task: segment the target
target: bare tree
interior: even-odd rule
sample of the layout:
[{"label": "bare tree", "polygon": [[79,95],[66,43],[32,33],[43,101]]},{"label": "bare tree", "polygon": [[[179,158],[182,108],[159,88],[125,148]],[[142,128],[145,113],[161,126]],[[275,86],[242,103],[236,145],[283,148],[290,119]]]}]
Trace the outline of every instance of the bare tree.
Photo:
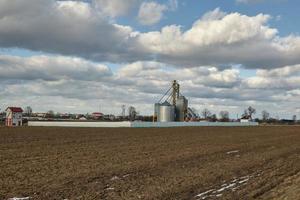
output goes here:
[{"label": "bare tree", "polygon": [[254,108],[250,106],[246,109],[245,109],[243,114],[242,115],[243,119],[244,118],[252,119],[253,114],[257,113],[256,112],[256,108],[255,110]]},{"label": "bare tree", "polygon": [[206,108],[201,111],[201,115],[202,115],[204,119],[208,119],[211,115],[211,112]]},{"label": "bare tree", "polygon": [[246,109],[245,108],[243,115],[242,113],[242,118],[249,118],[248,110]]},{"label": "bare tree", "polygon": [[224,122],[228,122],[229,120],[229,112],[227,111],[222,111],[219,113],[220,117],[220,121]]},{"label": "bare tree", "polygon": [[270,117],[270,114],[265,110],[263,111],[262,112],[262,119],[265,123]]},{"label": "bare tree", "polygon": [[248,110],[249,117],[252,119],[252,115],[256,113],[256,109],[250,106],[249,106],[247,110]]}]

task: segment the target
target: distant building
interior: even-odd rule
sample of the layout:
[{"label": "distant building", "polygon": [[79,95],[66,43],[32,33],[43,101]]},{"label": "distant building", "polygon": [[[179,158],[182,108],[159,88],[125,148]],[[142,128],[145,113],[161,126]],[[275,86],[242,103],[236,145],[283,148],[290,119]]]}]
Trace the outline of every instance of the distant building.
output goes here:
[{"label": "distant building", "polygon": [[87,119],[87,118],[83,116],[78,119],[81,121],[86,121]]},{"label": "distant building", "polygon": [[103,118],[103,113],[98,112],[94,112],[93,114],[92,112],[92,118],[96,120],[98,120]]},{"label": "distant building", "polygon": [[247,116],[245,116],[241,118],[240,121],[242,123],[247,123],[252,121],[251,117]]},{"label": "distant building", "polygon": [[22,108],[18,107],[9,107],[5,110],[6,112],[6,126],[11,126],[9,127],[16,126],[22,126],[22,115],[23,111]]}]

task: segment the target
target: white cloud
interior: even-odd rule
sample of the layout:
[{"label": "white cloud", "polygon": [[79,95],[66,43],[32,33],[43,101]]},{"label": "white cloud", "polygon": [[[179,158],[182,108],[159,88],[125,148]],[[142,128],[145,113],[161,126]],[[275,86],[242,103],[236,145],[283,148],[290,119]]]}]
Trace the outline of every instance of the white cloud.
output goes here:
[{"label": "white cloud", "polygon": [[132,35],[132,29],[127,26],[117,25],[109,23],[105,17],[95,10],[90,3],[78,1],[31,0],[29,1],[6,0],[0,1],[0,45],[2,48],[9,47],[16,47],[67,55],[74,55],[94,60],[108,60],[112,61],[136,59],[134,55],[139,56],[139,52],[129,53],[134,50],[134,43]]},{"label": "white cloud", "polygon": [[152,52],[163,62],[167,62],[176,65],[185,65],[189,66],[204,65],[214,65],[221,66],[235,64],[241,64],[249,68],[273,68],[297,64],[300,62],[299,56],[300,50],[300,40],[298,36],[278,37],[278,29],[270,28],[267,23],[272,17],[268,15],[260,14],[252,17],[236,13],[227,14],[217,9],[207,13],[199,20],[195,22],[191,28],[183,32],[181,27],[176,25],[172,25],[164,27],[159,31],[144,33],[139,34],[139,41],[148,52]]},{"label": "white cloud", "polygon": [[[300,37],[296,35],[291,35],[287,37],[279,37],[277,29],[271,28],[268,23],[272,16],[263,14],[252,16],[243,15],[239,13],[224,13],[218,8],[205,14],[188,29],[184,31],[180,25],[171,25],[163,27],[160,31],[147,32],[141,33],[128,26],[112,23],[104,16],[95,9],[91,3],[78,1],[31,0],[30,6],[27,2],[12,0],[2,0],[0,4],[0,48],[7,48],[15,47],[70,56],[76,56],[95,61],[121,63],[153,60],[154,56],[157,61],[177,66],[183,66],[192,67],[202,65],[211,65],[219,67],[230,66],[234,64],[240,64],[249,68],[276,68],[300,63]],[[166,10],[167,5],[160,5]]]},{"label": "white cloud", "polygon": [[182,93],[188,97],[191,106],[200,109],[207,107],[215,112],[225,109],[239,114],[247,105],[253,105],[258,109],[277,110],[281,112],[286,111],[279,106],[293,107],[300,96],[298,89],[300,85],[300,78],[293,73],[286,73],[287,78],[273,78],[273,73],[261,75],[260,71],[255,77],[241,78],[239,70],[235,69],[220,70],[212,66],[201,66],[193,68],[184,68],[169,70],[166,64],[155,62],[136,62],[122,66],[119,70],[113,73],[105,66],[79,59],[67,57],[43,56],[22,57],[12,56],[1,56],[0,61],[1,83],[0,94],[2,106],[13,104],[23,106],[32,105],[35,110],[46,111],[51,109],[62,112],[93,112],[101,103],[103,112],[119,114],[121,104],[134,105],[144,114],[151,114],[153,105],[170,86],[171,80],[176,79],[180,81]]},{"label": "white cloud", "polygon": [[[110,13],[95,7],[92,3],[77,1],[31,0],[30,1],[2,0],[0,4],[0,48],[6,48],[17,47],[56,54],[51,56],[35,56],[24,58],[16,56],[0,56],[0,95],[2,104],[14,104],[29,105],[33,104],[39,109],[55,109],[69,111],[77,110],[82,111],[91,111],[101,103],[108,113],[112,108],[117,112],[121,104],[129,104],[136,105],[140,111],[148,113],[152,111],[152,105],[165,91],[169,86],[171,80],[178,79],[182,86],[182,91],[189,99],[192,104],[197,102],[199,110],[205,106],[215,110],[228,108],[231,112],[237,112],[244,107],[255,104],[258,108],[292,112],[292,107],[298,103],[300,95],[299,89],[300,85],[299,73],[300,69],[300,36],[292,35],[285,37],[279,36],[279,30],[272,28],[268,24],[272,17],[266,14],[259,14],[255,16],[249,16],[238,13],[226,13],[216,9],[205,14],[190,27],[183,28],[179,25],[171,25],[163,27],[160,31],[146,32],[139,32],[130,27],[111,22],[107,17],[116,17],[124,15],[128,12],[126,6],[118,11]],[[250,68],[259,69],[254,77],[243,78],[240,71],[231,68],[232,64],[238,64]],[[107,66],[91,61],[122,63],[119,70],[112,72]],[[160,19],[167,10],[171,10],[171,4],[167,3],[164,10]],[[106,1],[107,5],[116,6],[112,1]],[[155,57],[157,62],[150,61]],[[174,0],[174,8],[178,7]]]},{"label": "white cloud", "polygon": [[162,13],[167,10],[167,6],[162,4],[157,3],[153,1],[149,2],[143,2],[140,7],[138,15],[138,19],[141,24],[144,25],[153,25],[159,22],[162,18],[164,14]]},{"label": "white cloud", "polygon": [[244,81],[245,86],[249,88],[255,88],[271,90],[272,89],[280,89],[288,91],[294,90],[299,88],[300,86],[300,65],[295,65],[293,66],[287,66],[280,68],[269,70],[263,70],[261,69],[257,70],[256,75],[245,80]]},{"label": "white cloud", "polygon": [[83,80],[90,81],[100,81],[104,78],[112,75],[112,73],[108,67],[104,65],[100,64],[93,63],[79,58],[74,58],[59,56],[40,56],[24,57],[12,56],[0,55],[0,79],[9,80],[9,79],[24,80],[35,80],[39,79],[44,80],[51,81],[67,79]]},{"label": "white cloud", "polygon": [[268,77],[272,78],[281,77],[287,77],[296,76],[300,75],[300,65],[296,65],[292,66],[287,66],[280,68],[269,70],[261,70],[263,69],[257,70],[257,75],[261,77]]},{"label": "white cloud", "polygon": [[117,17],[121,16],[126,15],[131,11],[131,9],[138,5],[138,3],[141,1],[139,0],[93,0],[94,4],[95,4],[96,8],[106,15],[110,17]]}]

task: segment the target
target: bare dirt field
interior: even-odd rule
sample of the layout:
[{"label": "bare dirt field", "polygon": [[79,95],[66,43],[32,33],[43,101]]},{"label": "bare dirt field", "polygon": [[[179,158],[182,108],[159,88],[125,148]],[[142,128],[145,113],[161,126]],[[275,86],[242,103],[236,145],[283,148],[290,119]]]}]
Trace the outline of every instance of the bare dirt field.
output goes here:
[{"label": "bare dirt field", "polygon": [[145,199],[180,200],[189,199],[193,200],[208,199],[287,199],[295,200],[300,199],[300,127],[294,126],[275,127],[212,127],[190,128],[138,129],[64,128],[41,128],[37,127],[11,128],[0,128],[0,198],[5,200],[13,197],[28,197],[41,200],[54,199],[60,200],[67,199]]}]

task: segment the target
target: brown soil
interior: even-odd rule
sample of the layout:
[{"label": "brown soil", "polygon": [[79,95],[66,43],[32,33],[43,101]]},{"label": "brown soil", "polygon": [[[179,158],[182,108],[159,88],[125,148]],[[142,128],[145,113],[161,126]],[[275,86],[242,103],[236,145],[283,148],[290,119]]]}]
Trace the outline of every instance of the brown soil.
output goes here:
[{"label": "brown soil", "polygon": [[68,128],[40,128],[36,127],[10,128],[0,128],[0,199],[6,199],[14,197],[30,197],[34,199],[159,199],[165,200],[204,199],[300,199],[299,187],[300,183],[300,127],[288,126],[284,127],[230,127],[175,128],[155,129],[126,129]]}]

